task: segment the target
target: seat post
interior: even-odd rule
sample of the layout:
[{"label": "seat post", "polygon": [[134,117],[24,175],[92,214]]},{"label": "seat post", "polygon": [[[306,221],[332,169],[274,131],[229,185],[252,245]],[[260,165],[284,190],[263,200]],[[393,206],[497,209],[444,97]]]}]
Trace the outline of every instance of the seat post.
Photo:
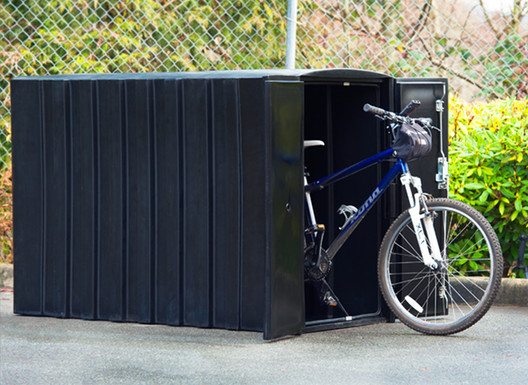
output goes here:
[{"label": "seat post", "polygon": [[[309,191],[305,191],[305,200],[311,227],[317,223],[316,220],[310,193]],[[311,147],[320,146],[325,146],[324,142],[320,140],[304,140],[304,149]],[[308,186],[307,174],[305,171],[304,180],[304,186]]]}]

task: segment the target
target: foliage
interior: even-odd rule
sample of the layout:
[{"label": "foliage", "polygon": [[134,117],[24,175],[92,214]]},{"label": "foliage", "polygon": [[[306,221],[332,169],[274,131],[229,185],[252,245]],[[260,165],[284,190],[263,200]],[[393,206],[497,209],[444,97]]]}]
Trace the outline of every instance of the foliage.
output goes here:
[{"label": "foliage", "polygon": [[4,170],[4,171],[0,177],[0,263],[12,263],[13,259],[13,227],[12,204],[12,187],[11,168]]},{"label": "foliage", "polygon": [[[211,70],[215,69],[270,68],[281,66],[285,53],[286,21],[286,7],[284,3],[273,0],[188,0],[180,1],[158,0],[22,0],[0,1],[0,115],[6,122],[0,121],[0,156],[8,155],[10,142],[7,130],[9,115],[9,79],[15,76],[79,73],[106,73]],[[9,164],[9,160],[0,159],[0,166]]]},{"label": "foliage", "polygon": [[528,233],[528,100],[509,100],[480,103],[467,104],[453,97],[450,104],[450,146],[449,150],[450,164],[450,189],[451,197],[468,203],[484,214],[497,233],[504,253],[506,267],[512,276],[516,272],[512,266],[517,255],[519,235]]},{"label": "foliage", "polygon": [[91,2],[90,1],[25,1],[16,7],[6,7],[2,10],[5,17],[0,28],[7,32],[3,42],[14,54],[5,56],[3,70],[9,70],[10,74],[44,74],[90,72],[131,72],[224,69],[233,69],[248,65],[256,68],[273,67],[282,61],[284,54],[282,47],[286,30],[283,14],[285,9],[278,9],[273,1],[204,0],[200,1],[104,0]]}]

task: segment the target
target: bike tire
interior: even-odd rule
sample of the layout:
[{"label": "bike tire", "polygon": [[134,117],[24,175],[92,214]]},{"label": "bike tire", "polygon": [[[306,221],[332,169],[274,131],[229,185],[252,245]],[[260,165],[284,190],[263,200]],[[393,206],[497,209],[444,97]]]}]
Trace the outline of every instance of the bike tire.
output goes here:
[{"label": "bike tire", "polygon": [[433,216],[434,226],[440,246],[443,262],[440,268],[433,270],[422,263],[409,212],[405,211],[392,224],[387,231],[381,245],[378,258],[378,277],[381,291],[388,306],[399,320],[411,328],[425,334],[442,335],[457,333],[470,327],[480,320],[489,309],[499,290],[503,267],[502,251],[497,236],[488,221],[476,210],[464,203],[449,199],[438,198],[425,201],[428,209]]}]

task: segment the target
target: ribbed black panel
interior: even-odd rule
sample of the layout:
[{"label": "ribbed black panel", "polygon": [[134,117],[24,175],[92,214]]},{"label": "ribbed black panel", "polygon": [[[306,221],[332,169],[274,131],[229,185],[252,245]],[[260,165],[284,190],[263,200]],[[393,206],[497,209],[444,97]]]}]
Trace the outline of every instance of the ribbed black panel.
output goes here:
[{"label": "ribbed black panel", "polygon": [[183,219],[181,213],[183,209],[182,194],[182,149],[181,145],[182,117],[181,83],[175,80],[158,80],[153,83],[154,137],[154,142],[156,150],[154,158],[155,186],[156,195],[154,200],[155,226],[154,240],[155,250],[155,274],[154,283],[155,305],[155,315],[154,322],[175,325],[179,325],[182,313],[181,268],[182,237]]},{"label": "ribbed black panel", "polygon": [[98,209],[97,216],[97,307],[96,319],[123,320],[125,311],[124,306],[125,271],[123,267],[126,260],[126,242],[124,226],[127,222],[126,176],[123,172],[126,159],[125,139],[126,127],[124,84],[120,81],[103,80],[97,82],[97,109],[98,113],[97,132],[97,151],[98,158],[96,175],[98,189],[97,193]]},{"label": "ribbed black panel", "polygon": [[126,321],[151,322],[151,307],[151,280],[153,271],[154,251],[152,237],[155,227],[153,204],[154,188],[154,170],[152,164],[155,148],[153,144],[154,130],[154,111],[152,101],[151,85],[147,80],[126,80],[125,85],[126,124],[125,129],[126,165],[124,171],[126,183],[126,242],[125,274],[126,278]]},{"label": "ribbed black panel", "polygon": [[42,102],[41,83],[35,82],[21,82],[11,89],[12,109],[12,140],[14,165],[13,166],[14,230],[14,281],[17,291],[14,302],[14,311],[20,314],[37,315],[42,313],[43,282],[42,278],[43,264],[43,249],[44,187],[42,169],[43,156],[42,119]]},{"label": "ribbed black panel", "polygon": [[265,107],[265,83],[258,79],[240,79],[239,84],[240,116],[241,132],[241,181],[242,185],[241,192],[241,257],[239,283],[240,281],[240,327],[245,330],[262,330],[263,324],[263,315],[265,304],[265,279],[266,261],[264,257],[268,246],[264,224],[267,214],[266,194],[265,185],[266,167],[265,156],[266,152]]},{"label": "ribbed black panel", "polygon": [[43,112],[42,116],[43,132],[43,167],[44,183],[43,187],[44,215],[43,228],[44,234],[43,295],[43,314],[61,317],[67,316],[66,304],[67,300],[68,260],[69,253],[68,242],[70,235],[68,231],[69,211],[69,186],[67,180],[69,161],[68,156],[69,126],[70,120],[68,84],[63,82],[44,81],[42,85]]},{"label": "ribbed black panel", "polygon": [[210,326],[210,277],[211,273],[210,252],[211,243],[210,224],[211,204],[209,175],[212,164],[210,146],[211,128],[208,123],[209,86],[207,81],[199,80],[182,80],[183,124],[182,129],[183,139],[183,161],[182,165],[183,177],[183,244],[183,321],[185,325],[202,326]]},{"label": "ribbed black panel", "polygon": [[91,319],[95,317],[96,275],[96,243],[95,239],[97,211],[96,190],[96,155],[95,148],[97,116],[94,94],[95,82],[71,82],[70,87],[70,103],[71,129],[71,145],[67,155],[70,161],[70,169],[69,176],[71,183],[70,193],[71,211],[71,254],[71,272],[70,287],[71,299],[70,316]]},{"label": "ribbed black panel", "polygon": [[241,150],[240,97],[237,79],[228,80],[215,80],[211,82],[211,96],[212,152],[213,156],[211,193],[213,197],[211,211],[212,216],[211,227],[212,237],[213,315],[213,326],[222,328],[239,329],[239,314],[240,292],[239,282],[241,259],[241,234],[243,230],[241,224]]}]

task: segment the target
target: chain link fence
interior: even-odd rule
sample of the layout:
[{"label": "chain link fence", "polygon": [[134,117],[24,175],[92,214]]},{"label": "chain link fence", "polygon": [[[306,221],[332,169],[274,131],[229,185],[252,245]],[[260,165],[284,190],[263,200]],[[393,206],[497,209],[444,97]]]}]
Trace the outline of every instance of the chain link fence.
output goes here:
[{"label": "chain link fence", "polygon": [[[12,262],[11,128],[9,79],[16,76],[83,73],[145,72],[285,68],[288,33],[288,10],[296,1],[292,0],[0,0],[0,262]],[[298,0],[295,67],[300,68],[358,68],[382,72],[399,77],[445,76],[449,78],[451,89],[465,99],[517,98],[526,100],[528,91],[528,0]],[[293,57],[289,50],[289,64]]]},{"label": "chain link fence", "polygon": [[528,91],[528,0],[451,0],[447,1],[431,0],[320,0],[300,2],[298,36],[298,66],[307,68],[320,67],[352,67],[376,70],[400,77],[447,76],[450,80],[452,89],[466,99],[481,98],[527,98]]},{"label": "chain link fence", "polygon": [[205,1],[141,0],[1,0],[0,7],[1,50],[0,55],[0,169],[10,165],[10,114],[9,81],[13,76],[77,73],[151,72],[262,68],[279,68],[283,66],[284,48],[286,36],[286,2],[278,0],[209,0]]},{"label": "chain link fence", "polygon": [[[143,72],[275,68],[285,68],[288,0],[1,0],[0,5],[0,171],[10,166],[10,112],[9,79],[15,76],[97,72]],[[398,76],[445,76],[449,78],[452,89],[466,99],[479,98],[526,98],[528,91],[528,0],[361,0],[299,0],[297,19],[297,68],[323,68],[344,67],[368,69]],[[504,2],[504,8],[496,8]]]}]

